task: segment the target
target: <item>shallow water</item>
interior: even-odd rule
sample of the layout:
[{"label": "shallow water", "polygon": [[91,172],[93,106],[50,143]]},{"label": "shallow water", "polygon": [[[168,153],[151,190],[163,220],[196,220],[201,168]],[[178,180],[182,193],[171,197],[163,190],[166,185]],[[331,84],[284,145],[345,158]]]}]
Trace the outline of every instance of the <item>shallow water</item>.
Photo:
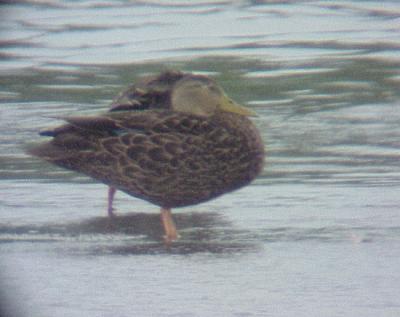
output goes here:
[{"label": "shallow water", "polygon": [[[29,1],[1,6],[0,87],[0,307],[15,316],[306,316],[398,316],[400,312],[400,216],[399,212],[400,100],[400,5],[395,1],[198,1],[153,1]],[[157,207],[120,193],[116,197],[117,219],[106,219],[106,187],[82,176],[49,165],[25,154],[24,149],[40,141],[39,129],[60,123],[53,117],[104,112],[113,97],[126,86],[141,76],[173,68],[210,75],[218,81],[232,98],[253,108],[260,116],[254,120],[261,130],[268,153],[264,172],[251,186],[201,205],[177,210],[173,213],[182,238],[168,248],[163,244]]]}]

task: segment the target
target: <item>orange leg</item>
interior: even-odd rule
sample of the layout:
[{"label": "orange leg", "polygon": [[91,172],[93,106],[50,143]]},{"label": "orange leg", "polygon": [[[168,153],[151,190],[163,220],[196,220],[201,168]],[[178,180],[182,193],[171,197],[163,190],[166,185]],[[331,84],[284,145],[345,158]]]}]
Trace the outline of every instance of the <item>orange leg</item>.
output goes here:
[{"label": "orange leg", "polygon": [[116,188],[110,186],[108,190],[108,207],[107,212],[108,210],[108,215],[110,218],[115,216],[114,212],[113,214],[114,208],[112,206],[114,197],[116,190]]},{"label": "orange leg", "polygon": [[164,237],[167,243],[169,243],[178,238],[178,235],[175,224],[172,218],[170,209],[162,208],[161,209],[161,218],[165,233]]}]

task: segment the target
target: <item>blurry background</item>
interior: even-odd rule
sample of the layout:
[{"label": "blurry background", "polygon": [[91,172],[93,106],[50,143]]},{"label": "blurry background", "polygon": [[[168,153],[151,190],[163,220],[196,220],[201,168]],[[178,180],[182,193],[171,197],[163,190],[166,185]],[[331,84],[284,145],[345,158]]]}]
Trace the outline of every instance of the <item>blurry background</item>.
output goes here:
[{"label": "blurry background", "polygon": [[[398,316],[400,312],[400,218],[399,213],[400,147],[400,4],[396,1],[45,1],[4,1],[0,9],[0,303],[15,315],[30,316],[265,316]],[[169,250],[163,246],[157,207],[120,193],[115,197],[118,219],[111,224],[106,217],[106,186],[95,183],[83,176],[51,166],[25,154],[26,147],[39,142],[38,130],[60,123],[53,116],[99,113],[106,110],[114,95],[140,77],[173,68],[214,77],[232,98],[254,109],[260,116],[254,120],[262,132],[267,151],[265,173],[250,186],[202,205],[175,210],[174,215],[182,237]]]}]

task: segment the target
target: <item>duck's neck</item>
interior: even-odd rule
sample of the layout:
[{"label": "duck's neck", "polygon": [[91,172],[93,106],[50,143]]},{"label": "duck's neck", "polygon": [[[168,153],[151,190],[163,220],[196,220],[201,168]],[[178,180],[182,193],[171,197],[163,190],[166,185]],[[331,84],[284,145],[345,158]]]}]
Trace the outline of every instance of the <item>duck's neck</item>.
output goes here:
[{"label": "duck's neck", "polygon": [[229,130],[236,131],[241,134],[243,133],[252,134],[259,134],[258,131],[252,122],[248,117],[228,112],[217,112],[214,116],[214,120],[221,126],[228,128]]}]

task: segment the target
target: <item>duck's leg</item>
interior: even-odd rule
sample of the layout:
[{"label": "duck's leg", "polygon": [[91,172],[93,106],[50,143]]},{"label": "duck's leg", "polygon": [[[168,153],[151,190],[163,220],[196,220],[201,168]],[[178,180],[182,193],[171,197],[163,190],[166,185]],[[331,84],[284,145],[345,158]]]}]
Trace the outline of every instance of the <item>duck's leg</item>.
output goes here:
[{"label": "duck's leg", "polygon": [[115,214],[113,212],[114,208],[112,206],[114,197],[116,190],[116,188],[111,186],[109,186],[108,191],[108,207],[107,212],[108,210],[108,215],[110,218],[115,216]]},{"label": "duck's leg", "polygon": [[178,235],[175,224],[172,218],[171,211],[170,209],[165,208],[161,208],[161,218],[164,229],[165,235],[164,237],[167,243],[169,243],[178,238]]}]

